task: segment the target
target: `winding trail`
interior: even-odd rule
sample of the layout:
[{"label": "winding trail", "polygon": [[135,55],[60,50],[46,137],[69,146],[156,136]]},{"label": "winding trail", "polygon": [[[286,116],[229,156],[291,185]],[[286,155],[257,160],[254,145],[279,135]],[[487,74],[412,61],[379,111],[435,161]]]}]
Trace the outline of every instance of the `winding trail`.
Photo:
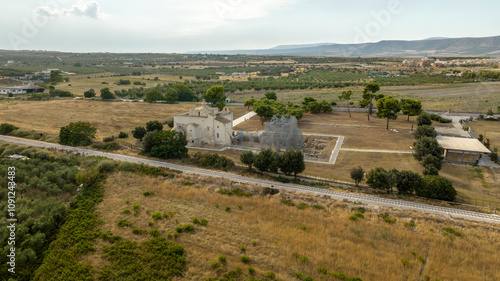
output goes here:
[{"label": "winding trail", "polygon": [[500,215],[495,215],[469,211],[410,202],[402,200],[383,198],[374,196],[316,188],[302,185],[288,184],[267,180],[242,176],[229,173],[184,166],[161,161],[91,150],[87,149],[56,144],[0,135],[0,140],[7,142],[36,147],[61,149],[78,152],[86,155],[101,156],[109,158],[118,161],[123,161],[179,170],[185,173],[189,174],[212,177],[223,178],[234,182],[251,184],[275,188],[281,190],[318,195],[321,196],[327,196],[335,200],[341,201],[346,200],[353,202],[360,202],[371,206],[388,207],[405,210],[415,211],[439,216],[456,218],[489,223],[500,224]]}]

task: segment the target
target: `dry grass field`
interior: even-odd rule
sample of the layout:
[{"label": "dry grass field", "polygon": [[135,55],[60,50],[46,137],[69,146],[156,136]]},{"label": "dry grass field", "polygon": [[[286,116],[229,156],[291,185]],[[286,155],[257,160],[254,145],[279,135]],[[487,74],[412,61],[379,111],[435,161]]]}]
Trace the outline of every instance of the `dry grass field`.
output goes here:
[{"label": "dry grass field", "polygon": [[500,149],[500,122],[496,121],[490,121],[483,120],[479,121],[467,122],[468,125],[477,135],[482,134],[485,136],[485,139],[489,139],[491,144],[491,148],[495,147]]},{"label": "dry grass field", "polygon": [[[98,218],[104,221],[100,228],[129,240],[141,242],[150,238],[150,234],[134,235],[130,227],[118,228],[116,223],[121,219],[127,219],[137,228],[146,230],[157,229],[164,238],[168,232],[173,233],[176,226],[191,223],[193,218],[209,220],[206,226],[195,225],[194,232],[181,233],[179,238],[170,238],[185,248],[188,268],[184,277],[175,280],[204,280],[209,277],[220,278],[224,272],[240,267],[245,276],[249,276],[247,266],[255,268],[255,278],[268,280],[265,276],[271,271],[275,272],[276,280],[297,280],[294,273],[299,272],[316,280],[340,280],[330,274],[323,275],[318,272],[319,266],[323,267],[330,273],[343,273],[349,277],[359,277],[363,280],[465,280],[469,281],[500,280],[500,270],[497,266],[500,262],[500,232],[496,226],[462,221],[455,221],[429,217],[423,214],[380,209],[367,207],[364,217],[354,221],[347,218],[354,214],[353,205],[305,195],[279,194],[271,197],[255,195],[249,198],[223,195],[213,192],[222,188],[236,187],[232,183],[222,180],[178,175],[172,180],[157,179],[129,174],[115,174],[106,179],[104,201],[97,206]],[[96,251],[81,261],[92,264],[96,272],[108,262],[102,257],[102,246],[108,243],[99,239]],[[297,203],[319,204],[327,209],[321,210],[309,207],[304,210],[280,204],[282,197]],[[175,216],[154,221],[151,215],[157,212],[165,213],[173,212]],[[376,215],[387,211],[395,223],[387,223]],[[137,215],[121,213],[125,209],[132,209],[132,204],[140,204]],[[226,255],[227,261],[218,263],[217,269],[210,266],[221,255]],[[244,255],[249,257],[249,263],[243,263],[239,258]],[[142,196],[143,191],[155,192],[154,196]],[[411,219],[417,224],[413,227],[405,226]],[[183,185],[188,180],[194,185]],[[243,187],[250,190],[259,188]],[[147,222],[154,222],[150,227]]]},{"label": "dry grass field", "polygon": [[[66,100],[32,101],[5,100],[0,102],[0,118],[1,122],[11,123],[23,129],[30,130],[34,130],[50,134],[58,134],[60,127],[68,125],[70,122],[83,121],[89,122],[98,129],[96,136],[98,140],[106,136],[116,135],[121,131],[129,132],[138,126],[144,126],[146,122],[153,120],[158,120],[163,121],[172,117],[176,114],[188,111],[191,108],[198,106],[192,103],[170,104],[155,104],[140,102],[108,102],[84,100]],[[247,112],[245,107],[229,107],[234,113],[235,118],[239,117]]]}]

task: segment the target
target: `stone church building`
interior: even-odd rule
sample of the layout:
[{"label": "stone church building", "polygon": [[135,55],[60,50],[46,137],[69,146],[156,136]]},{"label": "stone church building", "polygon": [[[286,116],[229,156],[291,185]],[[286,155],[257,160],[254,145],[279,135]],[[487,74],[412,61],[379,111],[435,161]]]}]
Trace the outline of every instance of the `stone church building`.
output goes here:
[{"label": "stone church building", "polygon": [[184,133],[187,138],[188,144],[196,146],[226,146],[231,145],[233,132],[233,114],[226,106],[220,113],[217,107],[214,108],[207,106],[207,102],[203,101],[202,106],[190,109],[189,112],[179,114],[174,116],[174,130]]}]

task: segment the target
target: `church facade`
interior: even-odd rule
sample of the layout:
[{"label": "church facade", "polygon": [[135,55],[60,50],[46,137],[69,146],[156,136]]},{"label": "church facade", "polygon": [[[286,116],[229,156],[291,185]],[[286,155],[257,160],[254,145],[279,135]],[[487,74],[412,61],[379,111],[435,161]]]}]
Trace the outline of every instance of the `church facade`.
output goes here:
[{"label": "church facade", "polygon": [[226,107],[221,111],[219,112],[218,108],[209,107],[204,100],[200,107],[190,109],[189,112],[179,114],[174,116],[174,130],[181,132],[185,134],[189,145],[198,146],[226,146],[231,145],[233,132],[233,113]]}]

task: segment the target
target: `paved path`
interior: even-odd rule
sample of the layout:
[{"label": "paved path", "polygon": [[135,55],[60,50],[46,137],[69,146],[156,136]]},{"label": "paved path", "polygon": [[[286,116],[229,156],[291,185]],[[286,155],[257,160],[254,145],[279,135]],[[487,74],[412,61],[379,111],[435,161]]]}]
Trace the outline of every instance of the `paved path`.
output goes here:
[{"label": "paved path", "polygon": [[342,143],[343,145],[344,136],[338,136],[336,144],[333,150],[332,151],[331,156],[329,159],[329,163],[333,165],[336,163],[336,160],[338,156],[339,152],[341,149]]},{"label": "paved path", "polygon": [[382,150],[364,149],[358,149],[344,148],[339,149],[342,151],[361,152],[365,152],[382,153],[386,153],[405,154],[411,154],[414,152],[410,151],[405,151],[387,150]]},{"label": "paved path", "polygon": [[328,196],[336,200],[341,201],[346,200],[363,203],[371,206],[390,207],[399,209],[415,211],[436,215],[491,223],[500,224],[500,216],[456,209],[423,204],[394,199],[381,198],[375,196],[321,189],[302,185],[288,184],[272,181],[255,178],[246,177],[229,173],[222,172],[178,165],[160,161],[104,152],[37,141],[18,138],[1,135],[0,140],[8,142],[38,147],[62,149],[79,152],[86,155],[103,156],[115,160],[142,164],[179,170],[185,173],[204,176],[223,178],[235,182],[252,184],[267,187],[271,187],[282,190],[295,192],[312,194],[322,196]]},{"label": "paved path", "polygon": [[250,112],[240,117],[235,120],[233,120],[233,127],[235,127],[240,124],[248,120],[252,117],[256,115],[258,115],[253,111]]}]

